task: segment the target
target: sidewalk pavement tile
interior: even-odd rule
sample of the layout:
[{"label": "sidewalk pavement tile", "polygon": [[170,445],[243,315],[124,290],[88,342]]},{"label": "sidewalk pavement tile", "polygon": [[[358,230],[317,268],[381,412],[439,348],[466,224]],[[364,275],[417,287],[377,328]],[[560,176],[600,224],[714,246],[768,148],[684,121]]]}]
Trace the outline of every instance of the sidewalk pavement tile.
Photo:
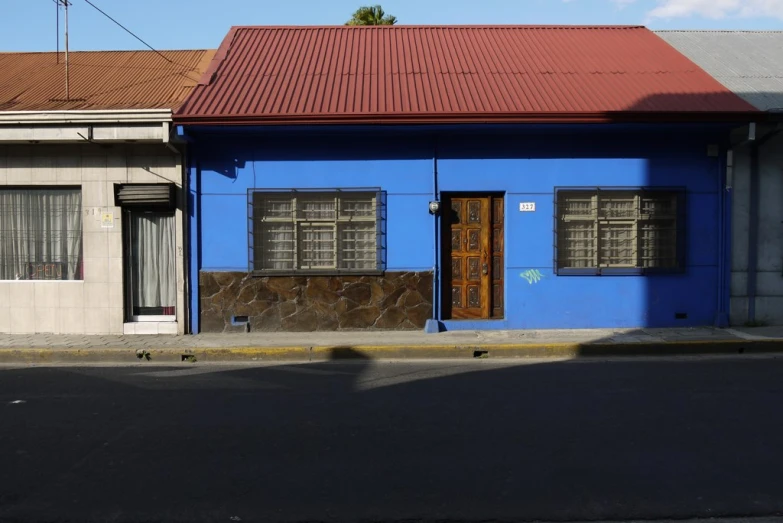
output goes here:
[{"label": "sidewalk pavement tile", "polygon": [[179,336],[163,335],[60,335],[44,334],[18,335],[0,334],[0,348],[104,348],[170,348],[174,349],[201,348],[320,346],[362,346],[406,345],[410,347],[440,345],[460,345],[545,343],[549,344],[568,343],[651,343],[764,339],[783,339],[783,327],[733,330],[723,330],[707,327],[682,329],[615,329],[557,330],[452,331],[436,334],[427,334],[421,331],[351,331],[294,333],[284,332],[269,333],[261,332],[234,334],[206,334]]}]

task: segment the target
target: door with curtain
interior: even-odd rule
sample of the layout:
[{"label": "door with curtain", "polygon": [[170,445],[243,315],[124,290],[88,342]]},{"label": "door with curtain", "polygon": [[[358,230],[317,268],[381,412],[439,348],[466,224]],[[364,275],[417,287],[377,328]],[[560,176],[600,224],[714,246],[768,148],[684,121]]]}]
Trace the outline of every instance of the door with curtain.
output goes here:
[{"label": "door with curtain", "polygon": [[176,317],[176,308],[175,223],[174,213],[126,211],[126,253],[131,254],[126,267],[126,306],[129,319],[133,321],[174,321]]}]

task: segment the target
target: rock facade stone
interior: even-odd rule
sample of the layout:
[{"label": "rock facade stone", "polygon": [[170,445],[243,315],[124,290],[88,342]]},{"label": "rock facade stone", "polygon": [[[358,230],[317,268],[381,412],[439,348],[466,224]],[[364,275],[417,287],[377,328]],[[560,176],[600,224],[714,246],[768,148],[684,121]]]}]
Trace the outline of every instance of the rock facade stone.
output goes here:
[{"label": "rock facade stone", "polygon": [[258,277],[242,272],[201,272],[199,277],[200,293],[200,332],[242,332],[246,327],[231,324],[234,316],[247,316],[250,331],[288,331],[292,332],[379,329],[392,330],[421,329],[432,314],[432,300],[433,278],[431,272],[387,272],[381,276],[324,276]]}]

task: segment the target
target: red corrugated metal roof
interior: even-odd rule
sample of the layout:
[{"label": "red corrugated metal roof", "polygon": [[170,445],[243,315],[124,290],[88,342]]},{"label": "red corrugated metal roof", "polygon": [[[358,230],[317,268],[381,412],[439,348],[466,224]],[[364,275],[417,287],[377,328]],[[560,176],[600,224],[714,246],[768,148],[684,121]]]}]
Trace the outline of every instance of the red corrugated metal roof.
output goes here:
[{"label": "red corrugated metal roof", "polygon": [[245,124],[338,123],[409,123],[503,121],[607,121],[624,117],[636,119],[673,118],[696,114],[701,118],[734,116],[755,110],[645,27],[459,26],[395,26],[361,27],[332,26],[328,27],[234,27],[225,38],[206,74],[174,118],[181,123]]},{"label": "red corrugated metal roof", "polygon": [[64,53],[60,53],[59,60],[55,52],[29,53],[0,53],[0,111],[95,110],[138,109],[176,109],[184,100],[208,66],[215,52],[213,50],[161,51],[167,60],[154,51],[123,51],[71,52],[69,56],[70,99],[66,101]]}]

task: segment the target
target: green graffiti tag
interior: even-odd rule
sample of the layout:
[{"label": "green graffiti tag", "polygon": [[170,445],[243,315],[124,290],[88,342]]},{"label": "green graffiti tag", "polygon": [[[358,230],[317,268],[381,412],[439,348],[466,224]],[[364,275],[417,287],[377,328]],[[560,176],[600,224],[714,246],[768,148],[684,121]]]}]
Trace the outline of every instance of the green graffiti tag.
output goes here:
[{"label": "green graffiti tag", "polygon": [[539,270],[535,269],[531,269],[521,273],[520,276],[524,279],[530,284],[538,283],[545,276]]}]

